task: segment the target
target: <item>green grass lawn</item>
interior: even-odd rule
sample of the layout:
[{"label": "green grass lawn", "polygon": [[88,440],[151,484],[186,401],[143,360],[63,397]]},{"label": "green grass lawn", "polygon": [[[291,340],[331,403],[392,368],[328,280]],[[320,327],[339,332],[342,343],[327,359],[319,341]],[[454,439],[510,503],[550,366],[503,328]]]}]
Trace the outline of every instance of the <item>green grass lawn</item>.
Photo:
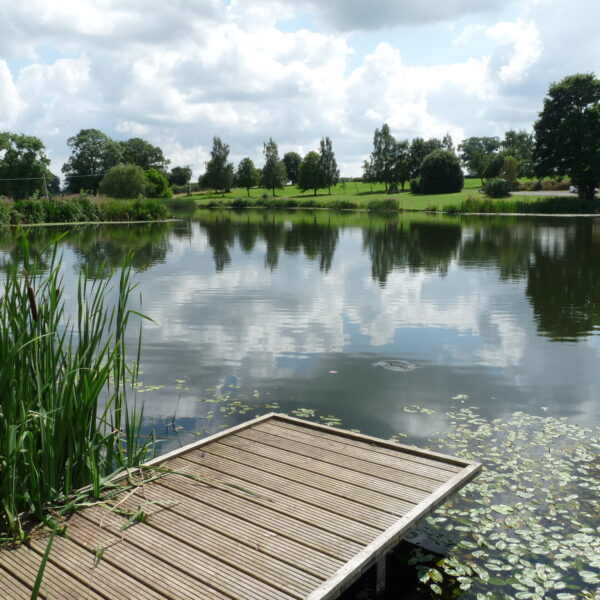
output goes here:
[{"label": "green grass lawn", "polygon": [[[440,210],[449,205],[457,205],[470,198],[478,199],[484,197],[479,191],[481,184],[480,179],[465,179],[465,186],[460,193],[429,195],[413,194],[407,189],[396,194],[387,194],[381,184],[371,184],[360,182],[354,182],[336,185],[331,188],[331,195],[325,190],[319,190],[316,196],[311,192],[301,192],[297,186],[287,186],[282,190],[276,190],[276,199],[297,200],[299,205],[308,201],[314,201],[315,206],[326,208],[338,201],[349,201],[355,203],[358,208],[367,208],[370,201],[396,199],[401,209],[408,210]],[[219,204],[222,199],[226,204],[237,198],[246,199],[248,195],[245,189],[234,189],[223,195],[209,192],[197,193],[192,196],[198,206]],[[262,188],[252,188],[249,198],[255,200],[260,199],[267,195],[270,200],[273,191]],[[524,196],[513,196],[513,199],[528,202],[535,201],[536,197]]]}]

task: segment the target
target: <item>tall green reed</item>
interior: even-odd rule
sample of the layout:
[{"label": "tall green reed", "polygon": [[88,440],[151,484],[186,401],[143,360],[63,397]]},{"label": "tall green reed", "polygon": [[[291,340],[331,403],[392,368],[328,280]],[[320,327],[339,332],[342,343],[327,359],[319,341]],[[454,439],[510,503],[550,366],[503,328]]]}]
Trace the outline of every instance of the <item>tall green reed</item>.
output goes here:
[{"label": "tall green reed", "polygon": [[[49,507],[65,501],[73,491],[89,485],[94,496],[98,497],[104,478],[118,471],[141,463],[150,448],[141,436],[142,414],[128,404],[127,392],[136,381],[141,343],[141,323],[137,349],[137,361],[130,367],[126,361],[125,333],[131,314],[147,318],[127,306],[134,287],[129,261],[125,262],[118,277],[92,278],[86,270],[80,274],[77,289],[77,315],[70,316],[65,313],[64,290],[57,239],[48,250],[50,258],[42,273],[36,258],[32,260],[26,234],[21,234],[23,264],[14,261],[7,266],[0,303],[0,533],[18,537],[23,536],[22,517],[31,515],[42,521],[46,519]],[[109,302],[117,278],[116,301]]]}]

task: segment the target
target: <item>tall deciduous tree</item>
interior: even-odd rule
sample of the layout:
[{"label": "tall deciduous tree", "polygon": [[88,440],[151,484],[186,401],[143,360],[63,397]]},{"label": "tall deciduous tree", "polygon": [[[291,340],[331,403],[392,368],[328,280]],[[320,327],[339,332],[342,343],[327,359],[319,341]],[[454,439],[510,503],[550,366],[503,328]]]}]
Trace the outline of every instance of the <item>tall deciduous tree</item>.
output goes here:
[{"label": "tall deciduous tree", "polygon": [[596,187],[600,181],[600,80],[593,74],[575,74],[551,85],[538,120],[534,125],[536,140],[534,154],[537,174],[541,176],[552,175],[568,175],[578,187],[579,198],[594,198]]},{"label": "tall deciduous tree", "polygon": [[67,140],[67,144],[71,149],[71,155],[68,161],[63,165],[62,170],[66,176],[68,189],[73,192],[78,192],[82,189],[96,192],[103,175],[112,167],[119,163],[122,158],[122,149],[119,143],[97,129],[84,129]]},{"label": "tall deciduous tree", "polygon": [[170,185],[179,185],[181,186],[186,185],[190,182],[192,174],[192,169],[188,166],[183,167],[177,166],[173,167],[168,177]]},{"label": "tall deciduous tree", "polygon": [[232,163],[228,162],[229,150],[229,145],[223,143],[219,136],[213,137],[213,143],[211,151],[211,158],[206,164],[206,172],[202,178],[204,186],[223,193],[231,188],[233,182],[234,170]]},{"label": "tall deciduous tree", "polygon": [[408,140],[403,140],[401,141],[396,141],[393,150],[393,155],[392,178],[390,182],[400,183],[403,191],[404,189],[405,183],[411,178],[411,165],[410,146]]},{"label": "tall deciduous tree", "polygon": [[46,156],[43,142],[37,137],[7,132],[0,132],[0,179],[6,179],[0,182],[0,195],[6,195],[15,198],[21,198],[29,196],[35,191],[44,189],[44,177],[48,184],[53,176],[49,170],[49,160]]},{"label": "tall deciduous tree", "polygon": [[500,149],[500,140],[496,137],[468,137],[458,147],[460,158],[471,176],[480,177],[482,185],[492,162]]},{"label": "tall deciduous tree", "polygon": [[299,173],[298,186],[301,191],[314,190],[315,197],[318,189],[326,186],[321,157],[317,152],[311,151],[310,150],[304,158],[300,166]]},{"label": "tall deciduous tree", "polygon": [[531,177],[535,175],[533,161],[533,154],[535,142],[533,134],[523,130],[518,131],[512,130],[508,130],[505,134],[504,138],[501,143],[501,150],[504,155],[513,157],[518,160],[521,166],[519,174],[527,177]]},{"label": "tall deciduous tree", "polygon": [[302,157],[296,152],[291,151],[286,153],[283,157],[283,162],[285,166],[287,174],[287,178],[290,183],[294,185],[298,182],[299,168],[302,161]]},{"label": "tall deciduous tree", "polygon": [[323,187],[327,187],[330,195],[331,193],[331,187],[337,183],[339,179],[339,171],[333,150],[331,138],[327,137],[320,141],[319,155],[322,174],[322,181]]},{"label": "tall deciduous tree", "polygon": [[427,155],[434,151],[442,148],[442,142],[436,138],[431,138],[428,140],[418,137],[412,140],[410,147],[410,161],[411,177],[416,177],[419,175],[422,162]]},{"label": "tall deciduous tree", "polygon": [[283,189],[287,178],[287,173],[284,163],[279,158],[278,147],[271,137],[268,142],[264,143],[263,148],[263,152],[265,159],[265,163],[262,172],[262,185],[266,188],[272,190],[274,197],[276,189]]},{"label": "tall deciduous tree", "polygon": [[237,169],[235,179],[237,185],[246,189],[247,191],[247,195],[250,196],[250,189],[258,184],[259,180],[259,174],[251,158],[247,157],[241,160]]},{"label": "tall deciduous tree", "polygon": [[379,182],[384,183],[386,192],[389,184],[392,182],[392,177],[394,165],[394,152],[396,141],[394,137],[391,133],[389,127],[386,122],[381,129],[375,129],[373,140],[373,151],[371,155],[371,161],[374,179]]},{"label": "tall deciduous tree", "polygon": [[127,140],[119,142],[122,152],[121,161],[126,164],[134,164],[147,171],[152,168],[162,172],[166,172],[170,161],[165,158],[160,147],[154,146],[142,138],[131,138]]}]

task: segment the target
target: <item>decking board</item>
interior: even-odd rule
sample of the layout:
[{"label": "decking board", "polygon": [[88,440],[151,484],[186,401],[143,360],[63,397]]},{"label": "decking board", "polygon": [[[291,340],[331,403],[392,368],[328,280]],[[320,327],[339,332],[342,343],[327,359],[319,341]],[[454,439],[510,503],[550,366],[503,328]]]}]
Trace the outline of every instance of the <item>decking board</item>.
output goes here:
[{"label": "decking board", "polygon": [[[40,598],[86,598],[100,600],[115,598],[229,600],[328,600],[336,597],[361,573],[404,536],[424,516],[475,475],[481,467],[475,463],[271,413],[150,461],[140,471],[153,476],[151,483],[138,476],[137,485],[97,506],[88,507],[67,519],[65,537],[56,537],[45,571]],[[32,539],[29,546],[0,550],[0,600],[29,598],[48,539]],[[144,511],[142,518],[131,520],[130,516]]]}]

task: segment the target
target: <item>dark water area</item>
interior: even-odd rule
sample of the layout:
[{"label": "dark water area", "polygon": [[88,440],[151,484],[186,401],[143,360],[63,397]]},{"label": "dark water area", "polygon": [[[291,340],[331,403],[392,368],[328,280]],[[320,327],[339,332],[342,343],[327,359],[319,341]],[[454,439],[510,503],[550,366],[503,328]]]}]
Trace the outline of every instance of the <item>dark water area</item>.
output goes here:
[{"label": "dark water area", "polygon": [[[136,225],[83,226],[63,229],[65,296],[70,304],[76,296],[75,277],[82,267],[96,274],[103,263],[116,269],[131,251],[143,311],[156,322],[143,325],[142,382],[137,398],[144,401],[146,427],[165,437],[159,449],[165,451],[258,413],[310,409],[323,420],[334,415],[346,427],[387,438],[397,434],[420,445],[446,427],[443,414],[463,396],[476,403],[484,417],[495,418],[518,412],[566,417],[572,422],[590,426],[600,423],[600,336],[600,220],[588,218],[447,217],[412,214],[385,216],[322,212],[200,211],[178,222]],[[33,248],[39,250],[57,234],[57,228],[36,228],[29,233]],[[12,235],[1,237],[0,263],[16,258]],[[395,361],[410,368],[386,369],[380,362]],[[420,409],[435,411],[424,427]],[[228,410],[214,399],[238,403]],[[132,327],[132,348],[139,332]]]},{"label": "dark water area", "polygon": [[[48,263],[48,246],[59,233],[66,310],[74,315],[78,273],[85,268],[92,277],[103,278],[130,254],[138,286],[131,303],[154,321],[143,321],[142,375],[134,397],[144,408],[144,431],[158,434],[158,454],[266,412],[278,411],[438,450],[436,439],[444,439],[442,450],[483,461],[486,467],[476,480],[422,523],[413,544],[403,542],[390,559],[391,586],[385,598],[521,598],[592,599],[600,585],[600,524],[598,456],[600,439],[600,220],[593,218],[557,218],[342,214],[330,212],[199,211],[168,223],[32,228],[29,244],[43,269]],[[21,259],[13,231],[0,234],[0,266]],[[372,581],[366,576],[344,595],[345,600],[372,598]],[[140,323],[133,318],[128,346],[133,361]],[[443,580],[442,586],[422,578],[432,567]]]}]

